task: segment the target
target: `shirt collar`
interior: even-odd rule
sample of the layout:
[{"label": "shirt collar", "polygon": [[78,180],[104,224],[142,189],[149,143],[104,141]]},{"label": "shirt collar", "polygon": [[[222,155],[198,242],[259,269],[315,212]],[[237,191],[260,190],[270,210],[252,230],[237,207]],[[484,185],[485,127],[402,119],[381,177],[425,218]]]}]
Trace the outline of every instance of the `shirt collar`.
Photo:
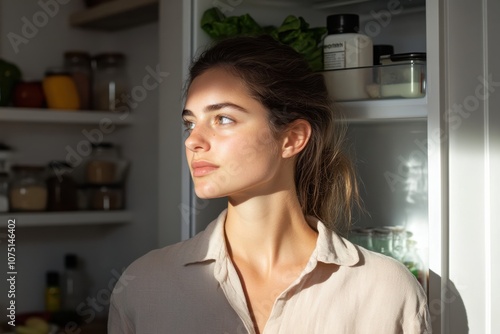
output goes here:
[{"label": "shirt collar", "polygon": [[[318,237],[315,249],[310,259],[314,262],[321,262],[335,264],[342,266],[353,266],[359,262],[359,257],[358,252],[355,246],[347,240],[341,237],[331,230],[326,227],[321,221],[310,217],[308,221],[310,225],[318,231]],[[192,244],[191,251],[184,254],[184,265],[214,260],[217,261],[224,259],[228,256],[225,239],[224,225],[227,213],[227,208],[213,221],[209,224],[205,230],[186,242]]]}]

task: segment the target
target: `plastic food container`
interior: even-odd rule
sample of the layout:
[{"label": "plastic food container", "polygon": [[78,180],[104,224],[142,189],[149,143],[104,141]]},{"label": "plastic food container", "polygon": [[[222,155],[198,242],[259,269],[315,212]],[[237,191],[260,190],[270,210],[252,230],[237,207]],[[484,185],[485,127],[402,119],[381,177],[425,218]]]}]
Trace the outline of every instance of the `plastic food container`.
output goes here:
[{"label": "plastic food container", "polygon": [[382,66],[379,67],[380,72],[380,97],[385,98],[417,98],[424,97],[426,93],[426,53],[406,53],[404,54],[397,54],[381,56],[381,62]]},{"label": "plastic food container", "polygon": [[426,58],[425,53],[410,53],[406,54],[397,54],[381,56],[381,65],[366,67],[350,68],[335,70],[324,71],[323,74],[327,88],[331,97],[335,102],[386,99],[395,99],[420,98],[426,96]]}]

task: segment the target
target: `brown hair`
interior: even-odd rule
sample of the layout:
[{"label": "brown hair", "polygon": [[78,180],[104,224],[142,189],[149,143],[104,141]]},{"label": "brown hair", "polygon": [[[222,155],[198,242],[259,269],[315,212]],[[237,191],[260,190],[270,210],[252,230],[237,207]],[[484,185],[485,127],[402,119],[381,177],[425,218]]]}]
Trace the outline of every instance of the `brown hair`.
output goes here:
[{"label": "brown hair", "polygon": [[276,41],[268,36],[238,37],[220,41],[202,53],[191,66],[188,87],[195,78],[209,69],[221,67],[241,78],[246,84],[254,98],[259,101],[267,108],[271,131],[277,135],[296,119],[304,119],[310,123],[312,131],[308,144],[298,155],[295,170],[295,181],[298,197],[304,214],[316,217],[332,229],[342,234],[346,233],[352,220],[352,209],[359,201],[356,178],[351,161],[343,150],[345,131],[344,123],[335,121],[340,117],[332,106],[322,74],[311,70],[307,62],[291,48]]}]

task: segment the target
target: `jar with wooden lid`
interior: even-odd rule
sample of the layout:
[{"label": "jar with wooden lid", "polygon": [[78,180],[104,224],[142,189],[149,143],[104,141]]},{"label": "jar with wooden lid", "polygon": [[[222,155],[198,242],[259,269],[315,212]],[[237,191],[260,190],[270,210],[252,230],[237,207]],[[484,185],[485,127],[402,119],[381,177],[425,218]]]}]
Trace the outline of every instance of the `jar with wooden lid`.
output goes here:
[{"label": "jar with wooden lid", "polygon": [[13,176],[9,191],[10,207],[12,211],[42,211],[46,210],[47,202],[47,187],[45,181],[45,169],[43,166],[27,165],[16,165],[12,167]]}]

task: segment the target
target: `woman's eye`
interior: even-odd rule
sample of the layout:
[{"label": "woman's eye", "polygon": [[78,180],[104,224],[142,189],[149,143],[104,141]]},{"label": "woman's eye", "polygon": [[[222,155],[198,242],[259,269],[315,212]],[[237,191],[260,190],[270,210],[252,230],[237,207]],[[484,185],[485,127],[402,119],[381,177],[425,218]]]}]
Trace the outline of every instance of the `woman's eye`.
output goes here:
[{"label": "woman's eye", "polygon": [[193,130],[195,125],[194,123],[186,120],[183,121],[183,122],[185,130],[185,131],[189,132]]},{"label": "woman's eye", "polygon": [[223,124],[221,125],[229,124],[235,122],[230,118],[226,116],[220,115],[216,117],[217,124]]}]

